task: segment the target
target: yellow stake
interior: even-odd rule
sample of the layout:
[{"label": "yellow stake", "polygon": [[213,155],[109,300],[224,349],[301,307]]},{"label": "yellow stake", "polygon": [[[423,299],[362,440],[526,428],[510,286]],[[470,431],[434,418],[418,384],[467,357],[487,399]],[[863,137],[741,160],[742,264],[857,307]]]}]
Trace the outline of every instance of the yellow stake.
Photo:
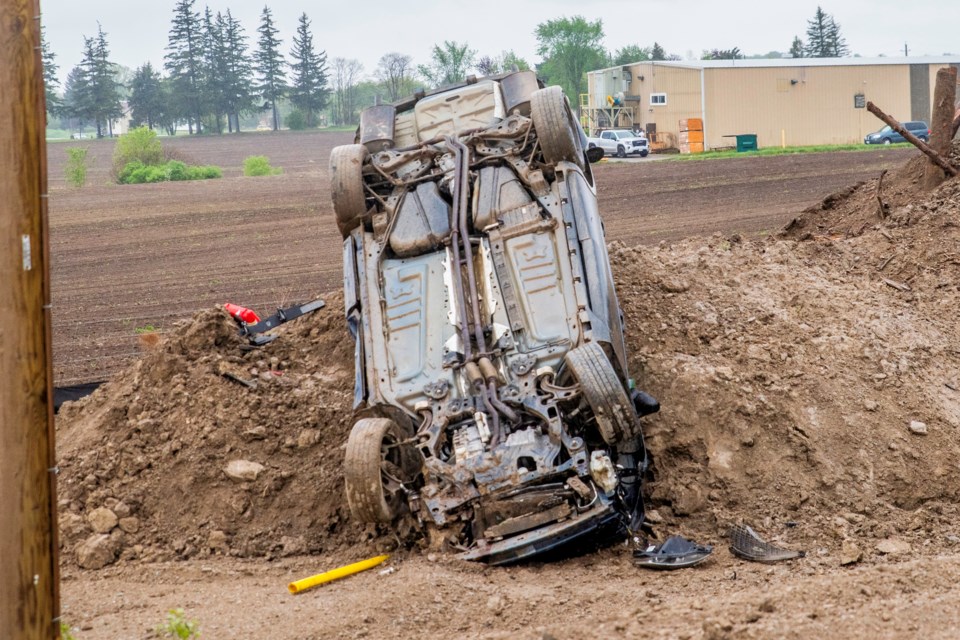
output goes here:
[{"label": "yellow stake", "polygon": [[389,555],[382,555],[348,565],[290,583],[288,587],[291,594],[296,594],[316,586],[355,574],[372,568],[381,564],[389,558]]}]

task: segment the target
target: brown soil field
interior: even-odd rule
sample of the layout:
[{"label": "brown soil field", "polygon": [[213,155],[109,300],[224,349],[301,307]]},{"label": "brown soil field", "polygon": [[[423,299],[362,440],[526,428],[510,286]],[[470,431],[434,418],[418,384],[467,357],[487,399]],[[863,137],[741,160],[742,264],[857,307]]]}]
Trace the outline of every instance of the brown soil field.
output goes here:
[{"label": "brown soil field", "polygon": [[[537,639],[637,637],[719,640],[774,638],[954,638],[960,635],[960,367],[956,315],[960,297],[960,179],[925,194],[917,185],[923,162],[916,154],[900,150],[722,161],[610,163],[597,166],[598,189],[626,324],[631,375],[663,403],[662,412],[643,420],[654,466],[644,488],[655,537],[680,534],[716,547],[706,564],[678,572],[649,572],[634,566],[627,543],[561,561],[499,568],[468,564],[399,539],[390,529],[354,523],[343,500],[342,447],[351,426],[352,346],[342,320],[338,240],[324,190],[326,163],[298,164],[277,178],[228,178],[208,184],[58,189],[53,196],[54,256],[85,275],[70,285],[89,287],[70,298],[63,279],[75,275],[55,265],[59,311],[89,305],[111,321],[81,325],[101,351],[69,351],[116,375],[90,397],[65,406],[58,419],[60,532],[64,615],[79,639],[158,638],[155,628],[174,607],[200,623],[204,638],[486,638]],[[258,351],[243,351],[232,320],[213,305],[228,298],[259,307],[324,294],[329,307],[281,328],[278,339]],[[743,562],[727,551],[727,531],[735,523],[748,523],[775,544],[808,552],[804,558],[772,565]],[[294,597],[285,592],[288,581],[384,552],[393,554],[386,566]],[[331,141],[335,136],[250,136],[258,151],[279,165],[295,140]],[[235,459],[258,463],[259,471],[242,482],[227,477],[225,467]],[[137,340],[135,329],[153,321],[162,327],[160,340]],[[877,217],[876,177],[884,167],[886,215]],[[184,140],[198,162],[213,163],[200,150],[221,140]],[[226,374],[257,380],[253,388],[229,380]],[[126,331],[129,353],[111,348]],[[61,377],[79,371],[59,362]]]},{"label": "brown soil field", "polygon": [[[110,183],[112,140],[49,144],[51,198],[50,207],[55,374],[58,385],[105,379],[139,354],[139,336],[153,328],[166,332],[174,321],[228,300],[269,314],[274,307],[305,301],[337,287],[340,281],[340,244],[327,191],[327,163],[331,147],[351,141],[351,133],[252,133],[231,137],[179,138],[165,143],[188,162],[222,166],[225,178],[206,182],[119,186]],[[696,162],[601,163],[595,166],[600,204],[609,239],[648,244],[715,232],[757,234],[774,231],[808,205],[842,187],[877,175],[912,155],[907,149],[853,153],[818,154]],[[89,149],[88,185],[80,189],[68,188],[63,179],[67,146],[84,146]],[[242,160],[249,155],[265,155],[285,173],[279,177],[242,178]]]}]

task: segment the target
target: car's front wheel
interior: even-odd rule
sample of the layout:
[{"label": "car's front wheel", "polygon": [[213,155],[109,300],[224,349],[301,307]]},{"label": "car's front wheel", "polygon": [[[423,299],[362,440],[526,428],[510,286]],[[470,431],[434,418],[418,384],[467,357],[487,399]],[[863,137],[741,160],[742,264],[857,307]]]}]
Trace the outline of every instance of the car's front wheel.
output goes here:
[{"label": "car's front wheel", "polygon": [[640,156],[643,158],[647,157],[650,151],[644,150],[640,152]]},{"label": "car's front wheel", "polygon": [[568,370],[579,384],[584,399],[591,409],[597,429],[601,437],[607,444],[614,445],[636,438],[639,432],[636,415],[625,389],[601,346],[595,342],[589,342],[568,352],[565,356],[565,363]]},{"label": "car's front wheel", "polygon": [[363,418],[354,424],[347,442],[344,461],[344,475],[347,500],[352,516],[361,522],[388,523],[395,519],[403,510],[405,503],[404,485],[413,481],[416,475],[418,452],[410,445],[405,443],[406,437],[400,427],[392,420],[385,418]]},{"label": "car's front wheel", "polygon": [[625,158],[626,156],[626,151],[623,145],[618,145],[617,150],[617,157],[621,158]]},{"label": "car's front wheel", "polygon": [[884,145],[888,145],[892,144],[892,142],[890,138],[884,138],[883,143]]}]

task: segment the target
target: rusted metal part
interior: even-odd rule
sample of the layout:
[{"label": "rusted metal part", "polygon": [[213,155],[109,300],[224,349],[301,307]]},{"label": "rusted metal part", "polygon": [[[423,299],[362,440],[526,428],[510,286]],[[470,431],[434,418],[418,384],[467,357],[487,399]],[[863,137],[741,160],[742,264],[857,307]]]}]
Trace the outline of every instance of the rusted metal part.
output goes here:
[{"label": "rusted metal part", "polygon": [[569,517],[574,510],[568,503],[562,503],[546,510],[514,517],[486,529],[483,535],[488,539],[495,539],[513,535],[526,531]]},{"label": "rusted metal part", "polygon": [[391,105],[379,105],[362,110],[359,128],[360,144],[364,144],[371,153],[393,147],[395,126],[396,108]]},{"label": "rusted metal part", "polygon": [[926,155],[939,167],[948,173],[952,176],[958,176],[958,170],[932,148],[903,127],[901,123],[884,112],[872,102],[867,102],[867,108],[868,110],[900,134],[909,142],[915,146]]}]

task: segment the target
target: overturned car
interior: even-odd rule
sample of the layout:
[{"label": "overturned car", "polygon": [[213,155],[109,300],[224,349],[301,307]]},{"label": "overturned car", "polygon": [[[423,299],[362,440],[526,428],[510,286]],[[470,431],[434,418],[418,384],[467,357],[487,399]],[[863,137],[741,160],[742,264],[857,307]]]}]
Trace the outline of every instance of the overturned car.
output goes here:
[{"label": "overturned car", "polygon": [[334,148],[330,161],[331,190],[337,222],[343,235],[346,320],[356,340],[355,422],[345,448],[345,493],[354,518],[386,524],[408,514],[447,548],[460,550],[462,558],[498,564],[515,561],[604,532],[637,530],[644,518],[639,482],[648,463],[638,417],[657,410],[656,401],[635,389],[628,375],[623,322],[612,279],[584,135],[559,87],[543,87],[533,72],[514,72],[418,95],[398,104],[371,107],[363,113],[355,144]]}]

